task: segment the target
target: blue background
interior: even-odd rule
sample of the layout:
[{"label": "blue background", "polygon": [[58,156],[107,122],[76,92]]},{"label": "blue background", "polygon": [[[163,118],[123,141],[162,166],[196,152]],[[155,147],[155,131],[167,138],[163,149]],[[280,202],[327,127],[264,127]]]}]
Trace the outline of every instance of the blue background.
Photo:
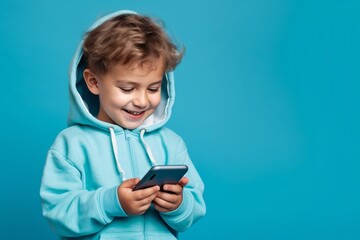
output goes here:
[{"label": "blue background", "polygon": [[0,4],[1,132],[1,199],[1,239],[56,239],[41,215],[41,206],[38,191],[46,153],[59,131],[65,128],[68,108],[67,72],[69,64],[78,42],[89,26],[100,16],[121,9],[130,9],[161,18],[171,36],[187,48],[186,56],[175,72],[177,95],[173,116],[168,125],[186,140],[192,158],[206,185],[207,215],[181,237],[185,239],[360,239],[360,57],[360,1],[345,1],[225,0],[169,1],[162,0],[94,1],[40,1],[0,0]]}]

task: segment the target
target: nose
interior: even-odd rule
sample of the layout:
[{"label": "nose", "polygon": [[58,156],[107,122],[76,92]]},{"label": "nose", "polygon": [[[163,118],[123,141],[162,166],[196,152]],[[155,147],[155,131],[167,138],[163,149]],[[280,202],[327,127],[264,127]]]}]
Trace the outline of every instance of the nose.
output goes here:
[{"label": "nose", "polygon": [[146,92],[142,91],[138,91],[136,94],[135,99],[134,97],[133,102],[134,106],[135,106],[141,109],[147,107],[149,102]]}]

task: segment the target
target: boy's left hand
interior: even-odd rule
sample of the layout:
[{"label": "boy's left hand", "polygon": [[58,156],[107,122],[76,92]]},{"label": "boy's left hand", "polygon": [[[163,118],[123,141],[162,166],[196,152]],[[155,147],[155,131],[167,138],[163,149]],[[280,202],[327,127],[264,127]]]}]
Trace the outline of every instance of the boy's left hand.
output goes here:
[{"label": "boy's left hand", "polygon": [[189,181],[190,180],[186,177],[182,177],[178,184],[165,184],[163,187],[163,191],[158,192],[157,196],[156,197],[153,201],[155,209],[156,209],[160,212],[169,212],[174,210],[178,208],[182,202],[183,196],[183,188]]}]

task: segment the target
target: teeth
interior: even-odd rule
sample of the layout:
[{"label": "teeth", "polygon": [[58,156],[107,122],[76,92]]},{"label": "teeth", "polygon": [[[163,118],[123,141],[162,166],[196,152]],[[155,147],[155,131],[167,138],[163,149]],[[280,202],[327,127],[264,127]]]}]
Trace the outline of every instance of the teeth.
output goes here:
[{"label": "teeth", "polygon": [[140,112],[130,111],[126,111],[129,112],[131,114],[136,115],[140,115],[142,113]]}]

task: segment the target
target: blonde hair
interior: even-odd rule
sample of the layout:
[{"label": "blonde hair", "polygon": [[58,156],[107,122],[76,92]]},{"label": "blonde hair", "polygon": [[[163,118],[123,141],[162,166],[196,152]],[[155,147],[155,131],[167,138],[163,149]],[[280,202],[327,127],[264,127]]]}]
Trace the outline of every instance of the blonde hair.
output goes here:
[{"label": "blonde hair", "polygon": [[159,59],[163,60],[165,72],[173,70],[180,62],[184,52],[184,48],[180,52],[160,25],[150,18],[145,16],[134,14],[122,14],[106,21],[86,34],[83,45],[83,53],[87,62],[88,68],[96,74],[106,74],[114,64],[118,64],[130,66],[143,66],[148,64],[152,65]]}]

